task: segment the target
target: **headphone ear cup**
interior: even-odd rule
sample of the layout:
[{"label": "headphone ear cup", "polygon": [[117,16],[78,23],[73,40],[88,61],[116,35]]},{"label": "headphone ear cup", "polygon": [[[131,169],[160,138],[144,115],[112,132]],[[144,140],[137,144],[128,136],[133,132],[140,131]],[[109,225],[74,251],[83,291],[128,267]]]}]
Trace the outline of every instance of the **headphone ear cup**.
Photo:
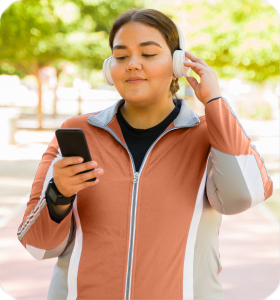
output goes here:
[{"label": "headphone ear cup", "polygon": [[186,62],[190,62],[190,61],[185,55],[185,51],[184,49],[182,50],[175,50],[173,53],[173,73],[176,78],[181,78],[187,76],[187,77],[190,76],[191,68],[189,67],[187,67],[182,63]]},{"label": "headphone ear cup", "polygon": [[185,44],[184,35],[182,31],[176,23],[174,22],[177,28],[179,39],[179,48],[182,50],[175,50],[173,54],[173,73],[175,77],[179,78],[187,76],[187,77],[190,76],[191,68],[192,67],[187,67],[182,63],[186,62],[190,62],[190,61],[185,55]]},{"label": "headphone ear cup", "polygon": [[104,60],[103,65],[103,76],[106,83],[107,84],[111,86],[114,85],[111,74],[110,69],[111,62],[112,56],[110,56],[110,57]]}]

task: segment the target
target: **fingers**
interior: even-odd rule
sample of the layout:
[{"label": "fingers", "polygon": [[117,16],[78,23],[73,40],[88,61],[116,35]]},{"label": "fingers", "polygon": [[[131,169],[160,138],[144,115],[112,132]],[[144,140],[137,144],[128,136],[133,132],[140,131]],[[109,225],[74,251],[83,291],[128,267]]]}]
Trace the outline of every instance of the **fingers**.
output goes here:
[{"label": "fingers", "polygon": [[[59,168],[55,167],[54,169],[53,176],[55,184],[60,193],[66,197],[70,197],[71,195],[75,194],[80,190],[88,186],[93,185],[99,183],[98,177],[100,177],[104,172],[101,168],[89,171],[84,172],[79,174],[71,175],[69,170],[74,167],[79,167],[78,166],[72,166],[63,168]],[[80,168],[83,164],[83,171],[85,171],[85,167],[88,168],[92,162],[88,162],[79,165]],[[95,181],[90,181],[88,182],[86,181],[93,178],[97,178]],[[70,160],[70,163],[73,163],[73,160]],[[92,167],[89,168],[92,169]],[[101,171],[101,173],[98,172]]]},{"label": "fingers", "polygon": [[[60,160],[55,163],[56,167],[61,168],[68,167],[66,166],[77,164],[79,164],[84,160],[80,157],[76,156],[72,156],[70,157],[64,157]],[[80,160],[81,159],[83,160]]]},{"label": "fingers", "polygon": [[69,183],[69,179],[67,182],[67,180],[62,182],[54,178],[55,185],[64,197],[69,197],[73,195],[78,193],[81,190],[89,186],[92,186],[98,184],[99,182],[98,178],[94,181],[88,181],[90,182],[85,181],[85,182],[73,183]]},{"label": "fingers", "polygon": [[[79,191],[80,190],[86,188],[86,187],[95,185],[99,183],[99,181],[98,177],[101,176],[105,172],[101,169],[98,169],[90,171],[77,175],[71,178],[74,178],[74,182],[73,184],[77,183],[78,184],[74,185],[74,188]],[[88,181],[89,179],[93,179],[91,178],[96,178],[96,180],[94,181]],[[99,172],[100,170],[101,172],[101,173]]]},{"label": "fingers", "polygon": [[191,53],[187,51],[185,51],[185,56],[191,60],[192,62],[196,62],[206,67],[210,67],[209,66],[205,61],[200,58],[195,56]]},{"label": "fingers", "polygon": [[76,174],[86,170],[90,170],[91,169],[96,168],[97,164],[95,161],[89,161],[91,162],[87,162],[74,165],[70,166],[67,167],[70,175],[71,176],[77,175]]},{"label": "fingers", "polygon": [[209,74],[214,72],[214,70],[203,60],[202,59],[195,56],[189,52],[185,51],[185,56],[189,58],[193,62],[184,62],[183,64],[187,67],[191,67],[193,71],[199,75],[200,77],[205,73],[209,73]]},{"label": "fingers", "polygon": [[95,185],[99,183],[99,179],[96,179],[96,180],[92,182],[93,181],[87,182],[85,182],[81,184],[79,190],[81,190],[89,186],[91,186]]},{"label": "fingers", "polygon": [[100,169],[97,169],[80,174],[75,175],[75,182],[79,183],[79,184],[84,182],[88,180],[96,177],[96,178],[103,175],[104,173],[103,169],[99,168]]},{"label": "fingers", "polygon": [[187,67],[191,67],[193,71],[199,75],[200,76],[202,75],[198,74],[202,71],[200,70],[205,70],[205,67],[202,65],[198,63],[194,62],[187,62],[185,63],[184,61],[184,65]]}]

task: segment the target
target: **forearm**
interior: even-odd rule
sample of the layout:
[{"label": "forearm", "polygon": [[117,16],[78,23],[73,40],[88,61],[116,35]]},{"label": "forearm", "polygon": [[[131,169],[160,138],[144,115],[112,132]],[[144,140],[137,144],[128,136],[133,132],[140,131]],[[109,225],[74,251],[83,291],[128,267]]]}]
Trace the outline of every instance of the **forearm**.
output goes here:
[{"label": "forearm", "polygon": [[53,208],[45,196],[47,184],[52,177],[53,166],[55,162],[62,158],[58,150],[59,148],[56,138],[54,137],[43,155],[33,182],[29,201],[21,223],[18,228],[17,237],[22,244],[33,257],[40,260],[59,256],[64,250],[67,244],[73,225],[73,221],[71,209],[69,207],[69,213],[61,220],[57,222],[52,219],[49,212],[49,207]]},{"label": "forearm", "polygon": [[208,131],[208,135],[211,146],[211,155],[208,167],[210,171],[207,177],[207,196],[212,206],[219,212],[223,214],[234,214],[239,213],[265,200],[271,196],[273,191],[273,183],[267,172],[264,161],[256,150],[255,146],[251,144],[251,140],[246,133],[236,115],[225,98],[222,97],[216,100],[210,101],[206,104],[205,113]]}]

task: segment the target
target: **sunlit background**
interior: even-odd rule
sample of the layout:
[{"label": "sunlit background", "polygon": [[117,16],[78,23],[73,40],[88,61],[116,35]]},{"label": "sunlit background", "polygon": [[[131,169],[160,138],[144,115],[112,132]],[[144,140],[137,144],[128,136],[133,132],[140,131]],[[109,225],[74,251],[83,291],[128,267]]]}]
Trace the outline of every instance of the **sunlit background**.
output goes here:
[{"label": "sunlit background", "polygon": [[[279,200],[279,133],[280,85],[279,81],[280,43],[280,30],[278,10],[279,1],[243,0],[163,0],[159,1],[135,0],[112,1],[98,0],[36,0],[22,1],[0,0],[1,25],[0,33],[0,228],[0,299],[46,299],[47,292],[55,259],[36,262],[20,244],[15,235],[24,213],[33,181],[41,158],[56,130],[67,119],[73,116],[98,111],[112,105],[121,98],[115,87],[106,85],[102,73],[103,61],[112,54],[107,40],[111,25],[119,14],[133,7],[158,9],[166,14],[178,24],[184,33],[186,49],[207,62],[217,73],[222,94],[228,100],[264,161],[268,172],[274,183],[274,193],[269,199],[244,213],[234,216],[223,216],[223,223],[220,234],[220,251],[223,267],[220,279],[229,300],[257,300],[272,295],[269,299],[280,298],[273,293],[279,281],[279,223],[280,217]],[[180,78],[178,97],[185,99],[189,106],[200,115],[205,115],[204,107],[196,97],[185,78]],[[237,243],[248,240],[252,242],[241,251]],[[265,248],[261,248],[264,234],[268,238]],[[259,264],[259,269],[246,273],[251,267]],[[199,80],[199,76],[192,71],[190,75]],[[253,288],[258,281],[264,283]],[[238,229],[236,223],[245,225]]]}]

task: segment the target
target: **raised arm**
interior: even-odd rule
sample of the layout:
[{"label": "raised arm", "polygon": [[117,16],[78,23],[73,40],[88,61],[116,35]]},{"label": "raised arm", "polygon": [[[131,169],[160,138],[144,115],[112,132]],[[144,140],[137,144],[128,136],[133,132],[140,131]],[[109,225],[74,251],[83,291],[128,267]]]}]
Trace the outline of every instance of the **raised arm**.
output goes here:
[{"label": "raised arm", "polygon": [[251,139],[246,133],[240,122],[226,99],[221,96],[217,74],[204,60],[186,51],[184,55],[192,61],[183,64],[191,69],[200,76],[201,81],[199,84],[195,77],[187,76],[185,77],[194,90],[196,96],[205,106],[205,116],[211,149],[208,157],[207,170],[206,190],[209,201],[213,208],[219,212],[228,215],[240,213],[270,197],[273,191],[273,183],[267,172],[263,160],[257,151],[255,146],[251,144]]},{"label": "raised arm", "polygon": [[211,146],[207,168],[206,190],[209,201],[213,208],[222,214],[230,215],[240,213],[265,200],[271,196],[273,192],[273,183],[267,172],[263,159],[257,151],[255,146],[251,144],[251,140],[245,131],[226,98],[222,97],[207,102],[205,106],[205,114],[209,138]]}]

